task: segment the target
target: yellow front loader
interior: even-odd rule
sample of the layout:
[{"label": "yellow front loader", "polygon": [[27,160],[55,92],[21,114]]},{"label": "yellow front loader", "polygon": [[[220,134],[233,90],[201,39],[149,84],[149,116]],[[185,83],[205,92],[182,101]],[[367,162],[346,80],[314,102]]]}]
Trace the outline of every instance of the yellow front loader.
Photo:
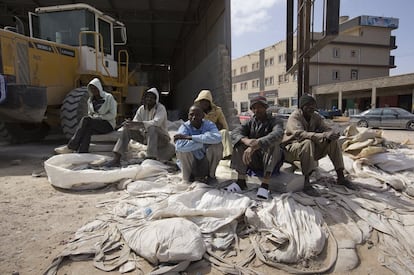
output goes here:
[{"label": "yellow front loader", "polygon": [[93,78],[98,77],[101,81],[105,90],[113,94],[118,103],[118,112],[121,117],[124,111],[123,100],[127,95],[128,85],[128,54],[126,50],[116,48],[126,44],[126,30],[124,24],[86,4],[74,4],[37,8],[34,13],[29,13],[29,23],[30,35],[26,36],[13,28],[0,29],[0,45],[1,49],[0,70],[0,138],[7,139],[16,142],[22,142],[43,138],[47,133],[47,129],[51,126],[61,125],[64,134],[68,137],[72,136],[77,126],[79,119],[87,113],[86,101],[88,97],[85,85]]}]

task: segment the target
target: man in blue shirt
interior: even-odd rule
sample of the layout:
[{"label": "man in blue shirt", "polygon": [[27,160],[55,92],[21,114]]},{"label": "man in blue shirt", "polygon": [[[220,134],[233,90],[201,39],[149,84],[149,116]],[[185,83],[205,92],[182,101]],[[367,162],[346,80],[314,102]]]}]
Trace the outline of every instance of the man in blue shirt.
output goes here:
[{"label": "man in blue shirt", "polygon": [[218,129],[214,123],[208,120],[204,120],[204,111],[198,106],[194,105],[190,107],[188,115],[188,121],[181,125],[174,139],[176,150],[176,154],[181,166],[183,181],[188,182],[195,180],[201,181],[209,183],[215,180],[215,172],[223,153],[222,138]]}]

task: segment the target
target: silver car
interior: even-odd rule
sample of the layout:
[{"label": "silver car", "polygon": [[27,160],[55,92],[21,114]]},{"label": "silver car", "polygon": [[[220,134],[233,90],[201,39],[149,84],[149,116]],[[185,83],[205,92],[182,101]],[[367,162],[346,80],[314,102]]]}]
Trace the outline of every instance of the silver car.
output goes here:
[{"label": "silver car", "polygon": [[357,115],[350,115],[350,123],[356,124],[359,127],[384,128],[396,128],[403,129],[414,130],[414,114],[409,112],[404,109],[395,107],[386,107],[382,108],[376,108],[367,110]]}]

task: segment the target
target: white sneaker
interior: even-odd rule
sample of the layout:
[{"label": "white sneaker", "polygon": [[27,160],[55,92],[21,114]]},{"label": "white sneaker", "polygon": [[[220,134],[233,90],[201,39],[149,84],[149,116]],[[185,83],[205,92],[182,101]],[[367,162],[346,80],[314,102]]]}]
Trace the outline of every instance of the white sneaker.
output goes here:
[{"label": "white sneaker", "polygon": [[229,192],[236,193],[241,193],[242,191],[242,190],[238,184],[234,182],[232,182],[229,186],[225,187],[224,190]]},{"label": "white sneaker", "polygon": [[58,147],[53,150],[58,154],[65,154],[72,153],[75,151],[67,147],[69,146],[65,145],[63,145],[65,146]]},{"label": "white sneaker", "polygon": [[267,200],[268,200],[270,191],[264,188],[260,187],[258,188],[257,197],[258,199]]}]

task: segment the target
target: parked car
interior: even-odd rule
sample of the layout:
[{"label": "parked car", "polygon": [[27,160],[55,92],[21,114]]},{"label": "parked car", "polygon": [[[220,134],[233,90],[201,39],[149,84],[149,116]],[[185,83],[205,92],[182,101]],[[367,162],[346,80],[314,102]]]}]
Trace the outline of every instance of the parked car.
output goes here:
[{"label": "parked car", "polygon": [[318,110],[318,113],[322,116],[327,119],[332,119],[336,116],[342,116],[342,114],[341,110],[337,109],[335,110]]},{"label": "parked car", "polygon": [[414,130],[414,114],[411,113],[404,109],[396,107],[386,107],[382,108],[376,108],[367,110],[359,114],[350,116],[350,123],[356,124],[359,127],[386,128],[398,128],[403,129]]},{"label": "parked car", "polygon": [[240,123],[243,123],[249,120],[251,119],[249,118],[251,118],[253,114],[250,112],[243,112],[238,115]]},{"label": "parked car", "polygon": [[277,113],[277,116],[283,119],[288,119],[291,114],[296,109],[294,108],[289,108],[283,107],[279,109]]}]

